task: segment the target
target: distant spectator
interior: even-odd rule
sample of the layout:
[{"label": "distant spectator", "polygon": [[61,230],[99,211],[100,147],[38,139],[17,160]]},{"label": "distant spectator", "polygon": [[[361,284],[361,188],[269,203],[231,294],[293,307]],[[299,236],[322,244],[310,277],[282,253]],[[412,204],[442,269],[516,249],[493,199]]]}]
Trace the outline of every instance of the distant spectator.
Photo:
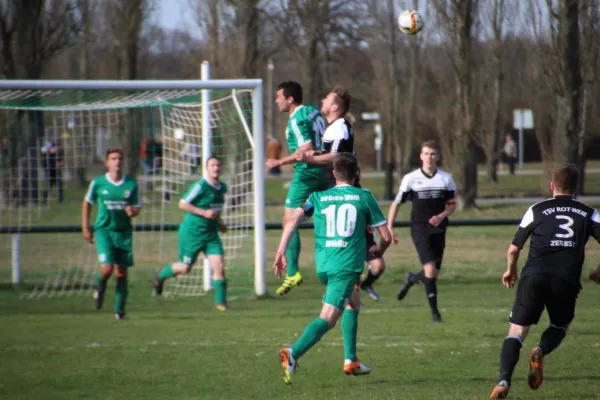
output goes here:
[{"label": "distant spectator", "polygon": [[155,174],[157,170],[161,167],[162,157],[162,141],[160,137],[156,138],[152,137],[152,138],[144,140],[140,145],[140,153],[139,155],[142,160],[142,164],[145,172],[147,175],[151,175]]},{"label": "distant spectator", "polygon": [[48,196],[49,190],[51,190],[53,186],[57,186],[58,196],[58,201],[60,204],[63,200],[63,189],[61,169],[64,165],[61,153],[58,147],[54,141],[50,140],[41,148],[42,158],[42,165],[47,183],[47,184],[42,193],[42,199],[45,204],[48,200]]},{"label": "distant spectator", "polygon": [[[280,141],[276,138],[272,138],[268,143],[267,150],[267,159],[273,159],[277,160],[281,158],[282,146]],[[279,165],[275,167],[270,169],[269,173],[274,176],[279,176],[281,173],[281,169]]]},{"label": "distant spectator", "polygon": [[508,165],[510,174],[515,176],[515,167],[517,156],[517,146],[511,135],[507,134],[505,137],[505,143],[503,149],[503,153]]}]

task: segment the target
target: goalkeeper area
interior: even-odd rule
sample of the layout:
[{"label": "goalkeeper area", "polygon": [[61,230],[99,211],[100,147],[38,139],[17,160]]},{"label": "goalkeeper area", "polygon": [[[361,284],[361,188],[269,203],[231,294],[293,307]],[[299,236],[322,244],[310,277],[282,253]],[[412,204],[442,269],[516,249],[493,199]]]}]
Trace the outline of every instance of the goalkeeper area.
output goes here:
[{"label": "goalkeeper area", "polygon": [[[264,189],[262,113],[262,84],[260,80],[218,81],[48,81],[7,83],[16,87],[0,91],[0,225],[22,232],[45,230],[49,233],[0,235],[0,253],[4,267],[12,267],[18,275],[13,281],[26,283],[32,290],[26,295],[32,298],[89,295],[93,287],[97,264],[95,248],[84,241],[78,231],[81,222],[80,209],[89,181],[105,172],[104,161],[107,148],[120,147],[125,151],[125,173],[136,176],[140,188],[143,206],[140,216],[135,218],[134,253],[136,268],[144,270],[143,279],[147,282],[155,270],[178,259],[177,228],[185,214],[178,209],[179,200],[192,184],[203,177],[203,163],[211,156],[220,157],[223,168],[221,179],[229,187],[221,217],[231,229],[222,238],[226,258],[229,287],[231,295],[248,297],[265,294],[264,227],[264,214]],[[211,289],[211,266],[200,257],[191,273],[168,281],[164,295],[201,296]],[[92,222],[97,211],[96,205],[92,212]]]},{"label": "goalkeeper area", "polygon": [[[149,296],[150,285],[141,278],[131,284],[127,321],[115,321],[111,314],[112,296],[107,296],[104,312],[94,311],[92,297],[23,300],[15,291],[0,290],[0,354],[1,398],[14,399],[116,398],[139,399],[334,399],[487,399],[498,375],[500,349],[508,328],[507,322],[515,291],[504,288],[499,281],[505,266],[505,252],[515,229],[508,227],[455,227],[448,230],[447,250],[438,289],[444,324],[432,324],[423,288],[416,285],[401,303],[394,297],[405,272],[415,270],[417,258],[406,227],[396,229],[402,241],[386,253],[387,271],[375,286],[382,298],[377,304],[363,295],[358,332],[358,356],[372,371],[368,377],[349,377],[343,374],[343,343],[339,324],[302,358],[291,388],[284,386],[277,354],[280,348],[291,345],[317,315],[324,289],[314,271],[312,230],[302,230],[303,249],[300,264],[306,283],[283,297],[233,302],[230,314],[213,311],[213,300],[209,297],[158,298]],[[545,382],[539,390],[532,392],[527,385],[527,350],[536,344],[548,321],[545,314],[538,325],[532,328],[523,348],[510,395],[513,399],[597,399],[600,392],[600,370],[596,367],[599,348],[598,321],[599,288],[584,279],[574,321],[562,346],[545,359]],[[584,273],[588,273],[600,257],[600,246],[590,241]],[[267,231],[266,244],[269,266],[279,238],[280,231]],[[280,281],[268,274],[268,292],[273,293]],[[136,267],[130,272],[137,277],[144,273],[144,267]],[[511,212],[515,217],[522,212],[522,206]],[[401,209],[403,220],[409,210]]]}]

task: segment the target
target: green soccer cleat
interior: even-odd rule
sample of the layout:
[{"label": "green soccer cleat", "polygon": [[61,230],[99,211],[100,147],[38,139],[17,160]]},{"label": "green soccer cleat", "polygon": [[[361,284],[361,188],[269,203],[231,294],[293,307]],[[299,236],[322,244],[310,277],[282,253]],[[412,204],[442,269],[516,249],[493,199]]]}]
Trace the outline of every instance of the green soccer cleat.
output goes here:
[{"label": "green soccer cleat", "polygon": [[284,295],[288,293],[293,287],[301,285],[303,282],[303,280],[301,275],[298,271],[295,275],[286,278],[281,286],[276,290],[276,294],[279,295]]},{"label": "green soccer cleat", "polygon": [[284,382],[288,385],[292,385],[292,376],[294,373],[297,366],[297,363],[293,357],[291,353],[291,349],[289,348],[280,349],[279,356],[283,370],[282,374]]}]

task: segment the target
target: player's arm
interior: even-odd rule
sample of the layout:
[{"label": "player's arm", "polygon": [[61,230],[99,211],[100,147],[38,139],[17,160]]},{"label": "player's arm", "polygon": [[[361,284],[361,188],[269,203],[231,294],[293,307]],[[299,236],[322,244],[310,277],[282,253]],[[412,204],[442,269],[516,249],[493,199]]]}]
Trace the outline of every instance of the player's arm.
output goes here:
[{"label": "player's arm", "polygon": [[270,168],[278,167],[279,166],[292,164],[298,161],[297,159],[298,155],[313,150],[312,142],[308,141],[310,142],[305,143],[298,147],[298,149],[293,153],[287,156],[280,159],[271,159],[267,160],[267,167]]},{"label": "player's arm", "polygon": [[395,220],[397,216],[398,211],[401,204],[407,201],[410,195],[410,189],[408,183],[408,179],[406,175],[402,180],[396,197],[392,203],[388,212],[387,225],[388,229],[392,235],[392,240],[394,244],[398,244],[398,238],[393,229],[393,225]]},{"label": "player's arm", "polygon": [[[600,242],[600,213],[594,209],[592,213],[591,221],[592,225],[591,231],[591,235],[596,239],[599,244]],[[595,269],[590,272],[589,279],[593,281],[598,284],[600,284],[600,263]]]},{"label": "player's arm", "polygon": [[504,285],[509,288],[513,287],[518,277],[518,269],[517,264],[521,250],[538,222],[535,220],[535,216],[532,207],[529,207],[522,219],[510,246],[507,251],[507,264],[505,273],[503,275],[502,281]]},{"label": "player's arm", "polygon": [[125,208],[125,212],[130,218],[137,217],[140,213],[142,205],[141,197],[137,182],[136,183],[132,192],[129,200],[129,204]]},{"label": "player's arm", "polygon": [[388,227],[388,223],[385,218],[377,201],[369,191],[365,199],[369,213],[368,216],[368,221],[370,226],[378,230],[380,237],[380,242],[378,248],[373,250],[380,255],[383,255],[390,245],[392,241],[392,232]]},{"label": "player's arm", "polygon": [[97,197],[94,180],[92,181],[89,186],[88,190],[84,199],[82,203],[81,218],[81,224],[82,234],[85,240],[90,243],[94,243],[93,233],[90,228],[90,217],[92,205],[96,201]]},{"label": "player's arm", "polygon": [[444,211],[438,214],[431,217],[429,221],[430,224],[437,227],[448,217],[454,212],[456,207],[455,196],[456,189],[455,184],[451,176],[450,176],[445,189],[447,201]]},{"label": "player's arm", "polygon": [[178,206],[180,210],[199,216],[204,218],[211,219],[217,218],[219,214],[216,210],[212,209],[203,209],[193,205],[192,203],[203,195],[202,188],[198,183],[194,183],[190,188],[184,195],[180,201]]},{"label": "player's arm", "polygon": [[297,161],[305,162],[310,164],[327,165],[332,164],[337,152],[333,152],[324,154],[320,154],[313,152],[298,153]]}]

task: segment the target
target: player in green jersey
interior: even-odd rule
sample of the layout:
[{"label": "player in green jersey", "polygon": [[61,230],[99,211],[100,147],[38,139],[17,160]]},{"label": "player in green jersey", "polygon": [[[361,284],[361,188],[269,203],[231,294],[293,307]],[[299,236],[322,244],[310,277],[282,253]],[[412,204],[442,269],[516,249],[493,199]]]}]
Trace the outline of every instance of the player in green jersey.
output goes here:
[{"label": "player in green jersey", "polygon": [[[316,192],[310,195],[302,208],[296,209],[284,229],[279,247],[275,257],[274,269],[277,277],[285,271],[287,264],[285,253],[294,231],[299,223],[307,217],[314,216],[315,253],[316,271],[319,278],[326,287],[323,304],[319,317],[307,326],[303,334],[291,348],[281,349],[279,355],[282,363],[284,381],[290,385],[299,358],[318,342],[327,331],[333,328],[342,314],[342,331],[344,343],[345,360],[343,370],[346,375],[366,375],[371,370],[359,361],[356,354],[356,345],[360,296],[359,291],[354,288],[361,276],[367,252],[382,255],[391,243],[391,234],[386,225],[386,221],[376,200],[368,190],[352,186],[357,176],[358,164],[356,159],[351,153],[340,153],[335,156],[333,173],[336,180],[336,186],[323,192]],[[380,244],[367,249],[365,231],[369,225],[377,229],[381,235]]]},{"label": "player in green jersey", "polygon": [[[321,137],[325,130],[325,120],[315,105],[302,105],[303,97],[301,85],[293,81],[288,81],[278,84],[275,101],[279,111],[290,113],[286,133],[286,139],[288,144],[290,155],[279,160],[269,159],[266,164],[269,169],[288,164],[294,164],[294,174],[285,203],[284,226],[288,223],[295,210],[303,204],[311,193],[326,189],[326,182],[323,175],[321,166],[297,161],[296,154],[308,151],[321,149]],[[282,285],[276,290],[276,294],[283,295],[287,293],[294,287],[302,283],[302,277],[299,271],[299,257],[301,246],[299,233],[296,229],[293,234],[286,255],[288,261],[287,270],[287,276]]]},{"label": "player in green jersey", "polygon": [[193,184],[179,202],[179,208],[186,213],[182,224],[179,229],[179,260],[164,267],[158,274],[154,281],[155,293],[159,296],[163,290],[164,281],[177,275],[186,274],[190,272],[200,252],[203,252],[211,264],[216,306],[219,311],[226,311],[228,308],[226,300],[226,283],[224,271],[224,252],[219,232],[227,232],[227,227],[220,218],[228,186],[219,180],[221,172],[221,160],[213,155],[206,162],[206,177]]},{"label": "player in green jersey", "polygon": [[[97,275],[97,288],[94,294],[96,309],[100,309],[103,304],[107,282],[115,269],[117,279],[116,288],[115,317],[120,320],[125,319],[125,306],[128,293],[127,270],[134,265],[132,242],[133,230],[131,222],[131,218],[138,216],[141,208],[141,199],[137,182],[134,178],[123,175],[124,154],[122,150],[117,148],[111,148],[107,150],[105,164],[109,172],[93,180],[90,185],[82,205],[82,232],[85,239],[91,243],[95,242],[100,270]],[[93,233],[90,229],[90,217],[91,207],[98,202],[98,213],[95,223]]]}]

